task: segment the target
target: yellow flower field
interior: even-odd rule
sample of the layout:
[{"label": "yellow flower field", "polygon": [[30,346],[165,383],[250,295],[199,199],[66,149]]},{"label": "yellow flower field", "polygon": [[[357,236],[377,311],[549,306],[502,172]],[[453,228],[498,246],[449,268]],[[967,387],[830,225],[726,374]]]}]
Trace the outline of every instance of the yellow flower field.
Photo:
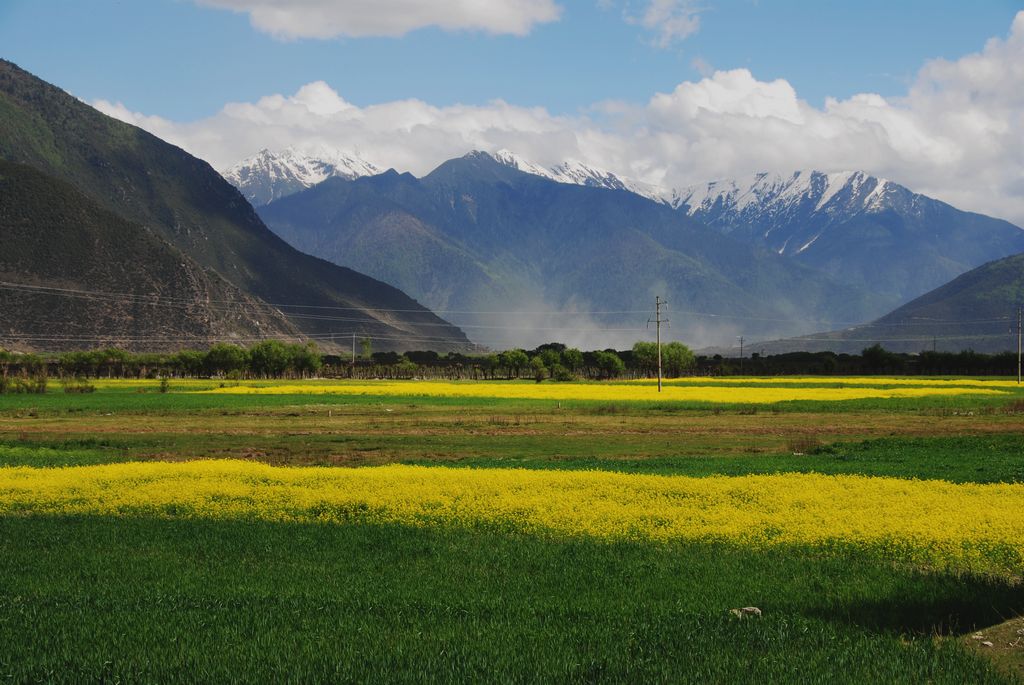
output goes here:
[{"label": "yellow flower field", "polygon": [[986,395],[1006,394],[1002,389],[971,386],[918,386],[885,388],[859,387],[741,387],[711,384],[696,385],[668,384],[660,394],[650,383],[548,383],[413,381],[345,381],[312,383],[268,383],[240,384],[211,389],[204,392],[227,394],[302,394],[359,395],[415,397],[490,398],[535,400],[660,401],[764,404],[797,400],[832,401],[867,399],[916,398],[929,396]]},{"label": "yellow flower field", "polygon": [[[797,384],[843,386],[849,385],[862,386],[903,386],[949,388],[1022,388],[1015,380],[1005,379],[944,378],[917,377],[851,376],[781,376],[759,377],[689,377],[664,379],[662,384],[733,385],[747,384],[766,385],[788,385]],[[622,381],[631,384],[656,384],[657,380],[647,379]]]},{"label": "yellow flower field", "polygon": [[753,545],[853,546],[890,558],[952,569],[1020,575],[1024,556],[1021,516],[1024,509],[1024,484],[983,485],[854,476],[783,475],[700,478],[622,474],[609,472],[534,471],[511,469],[476,470],[396,465],[361,469],[283,468],[242,461],[199,461],[182,463],[130,463],[62,468],[0,467],[0,515],[43,514],[144,515],[211,518],[253,518],[273,521],[372,522],[424,525],[484,526],[521,532],[616,539],[722,541]]}]

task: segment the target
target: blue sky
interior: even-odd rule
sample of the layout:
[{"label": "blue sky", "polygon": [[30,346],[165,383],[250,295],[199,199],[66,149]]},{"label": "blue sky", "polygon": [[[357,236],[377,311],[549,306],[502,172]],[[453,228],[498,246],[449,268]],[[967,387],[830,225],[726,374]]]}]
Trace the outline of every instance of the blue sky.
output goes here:
[{"label": "blue sky", "polygon": [[0,0],[0,54],[109,114],[144,128],[223,169],[264,149],[354,155],[379,167],[424,174],[443,161],[473,150],[510,150],[543,167],[574,160],[670,191],[706,181],[801,169],[868,172],[957,206],[1024,224],[1024,10],[1021,1],[863,0],[856,2],[793,0],[224,0]]},{"label": "blue sky", "polygon": [[456,103],[481,104],[499,98],[521,106],[541,106],[556,114],[574,113],[604,99],[644,103],[656,92],[670,92],[679,82],[701,78],[693,60],[699,59],[716,69],[747,68],[762,82],[784,77],[811,105],[820,106],[826,96],[844,98],[863,91],[898,97],[926,60],[937,57],[952,59],[981,48],[989,37],[1004,35],[1021,3],[999,0],[970,3],[930,0],[816,2],[789,0],[704,0],[698,32],[667,47],[656,47],[643,27],[623,20],[640,5],[594,0],[563,0],[560,20],[534,26],[526,37],[424,28],[398,38],[381,37],[279,40],[252,28],[246,14],[198,6],[186,0],[4,0],[0,5],[0,54],[84,99],[123,102],[129,109],[176,120],[193,120],[212,115],[228,101],[252,101],[270,93],[292,93],[309,81],[324,80],[349,101],[361,105],[415,97],[440,106]]}]

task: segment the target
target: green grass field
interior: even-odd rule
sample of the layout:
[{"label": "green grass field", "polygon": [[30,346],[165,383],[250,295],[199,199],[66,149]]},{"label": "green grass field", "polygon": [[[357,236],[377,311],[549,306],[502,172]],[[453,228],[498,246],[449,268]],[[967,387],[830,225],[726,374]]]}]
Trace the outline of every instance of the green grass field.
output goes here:
[{"label": "green grass field", "polygon": [[[760,550],[728,543],[605,541],[469,528],[283,523],[137,516],[8,515],[0,523],[0,682],[242,682],[491,681],[514,682],[854,682],[1013,683],[1021,672],[1024,648],[1009,637],[988,648],[970,636],[995,634],[1024,611],[1022,574],[983,576],[942,572],[852,551],[793,546]],[[1012,387],[1003,395],[761,405],[687,404],[323,395],[203,395],[188,391],[217,384],[173,383],[170,394],[156,393],[156,384],[102,384],[94,395],[0,396],[0,467],[59,467],[124,461],[235,458],[276,464],[351,468],[397,462],[465,468],[513,467],[697,476],[809,472],[988,483],[1024,483],[1024,394]],[[757,605],[763,616],[739,621],[729,609]]]}]

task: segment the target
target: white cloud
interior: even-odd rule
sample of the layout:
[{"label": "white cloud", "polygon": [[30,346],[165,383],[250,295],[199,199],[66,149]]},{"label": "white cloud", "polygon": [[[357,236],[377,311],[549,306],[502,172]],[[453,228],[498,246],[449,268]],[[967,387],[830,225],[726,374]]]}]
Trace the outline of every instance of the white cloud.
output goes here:
[{"label": "white cloud", "polygon": [[311,83],[292,95],[271,95],[251,103],[231,103],[209,119],[187,123],[140,115],[114,103],[93,103],[107,113],[143,127],[223,168],[264,148],[329,146],[357,152],[374,164],[424,174],[444,160],[474,149],[511,149],[546,166],[572,158],[650,183],[674,186],[768,170],[815,168],[827,171],[858,169],[884,176],[959,207],[1003,217],[1024,225],[1024,80],[1024,14],[1019,13],[1008,38],[989,41],[982,51],[955,61],[928,61],[904,96],[891,99],[868,93],[829,101],[817,108],[802,100],[786,80],[760,81],[745,69],[718,71],[696,82],[683,82],[671,92],[655,94],[645,103],[605,102],[589,108],[591,115],[557,116],[542,108],[527,108],[501,101],[438,108],[420,100],[402,100],[365,107],[353,106],[324,82]]},{"label": "white cloud", "polygon": [[714,69],[711,64],[699,55],[691,60],[691,67],[703,77],[708,77],[714,74]]},{"label": "white cloud", "polygon": [[691,0],[647,0],[647,4],[638,15],[627,13],[626,18],[629,23],[637,24],[654,33],[653,43],[659,47],[665,48],[676,42],[684,39],[697,32],[700,26],[700,11]]},{"label": "white cloud", "polygon": [[281,39],[384,36],[397,37],[421,28],[436,27],[449,31],[473,30],[496,34],[527,35],[535,25],[556,21],[562,10],[553,0],[194,0],[199,4],[248,14],[253,27]]}]

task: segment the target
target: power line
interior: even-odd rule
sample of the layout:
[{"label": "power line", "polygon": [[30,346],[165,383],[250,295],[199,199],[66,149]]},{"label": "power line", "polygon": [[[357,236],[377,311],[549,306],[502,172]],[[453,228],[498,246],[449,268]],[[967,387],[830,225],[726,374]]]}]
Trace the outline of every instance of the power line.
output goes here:
[{"label": "power line", "polygon": [[997,339],[1006,339],[1006,334],[977,334],[973,335],[947,336],[930,336],[914,338],[832,338],[800,336],[792,338],[793,341],[815,341],[840,343],[845,342],[922,342],[926,343],[935,341],[954,340]]},{"label": "power line", "polygon": [[[635,314],[647,314],[649,310],[616,310],[577,312],[553,312],[549,310],[453,310],[413,309],[383,308],[370,306],[352,307],[290,303],[273,303],[255,299],[254,304],[280,308],[318,309],[348,311],[369,311],[393,313],[432,313],[486,315],[527,314],[565,314],[600,315]],[[108,298],[122,298],[151,303],[154,298],[169,303],[197,304],[195,299],[161,295],[145,295],[133,293],[122,293],[41,286],[0,281],[0,289],[25,291],[56,295],[61,294]],[[230,305],[238,306],[239,300],[202,300],[201,304]]]},{"label": "power line", "polygon": [[[189,308],[199,305],[222,311],[235,310],[244,300],[200,300],[160,295],[145,295],[38,286],[0,281],[0,289],[30,294],[73,297],[106,301],[114,299],[141,305]],[[287,303],[271,303],[253,298],[251,306],[281,309],[308,309],[381,313],[453,314],[485,316],[489,315],[604,316],[631,314],[648,314],[649,310],[560,311],[488,310],[396,309],[367,306],[349,307]],[[995,324],[1010,321],[1010,317],[967,320],[916,317],[916,321],[891,322],[835,321],[773,317],[762,317],[715,312],[680,310],[676,312],[690,316],[747,321],[811,324],[824,327],[837,326],[866,327],[908,327],[941,324]],[[281,311],[282,315],[292,319],[393,324],[381,319],[363,319]],[[499,326],[479,324],[453,324],[445,322],[416,322],[417,327],[427,325],[457,328],[521,329],[523,326]],[[591,328],[569,329],[561,327],[534,328],[530,330],[568,330],[594,332],[611,331],[639,331],[641,328]]]},{"label": "power line", "polygon": [[[11,290],[49,296],[64,296],[105,301],[119,297],[118,295],[84,291],[68,291],[61,289],[56,292],[45,290],[26,289],[19,287],[0,284],[0,289]],[[284,316],[293,319],[354,323],[366,323],[396,325],[381,319],[372,319],[282,312]],[[540,331],[598,332],[636,332],[644,330],[638,327],[564,327],[560,326],[544,327],[532,326],[529,330]],[[520,325],[454,324],[442,321],[434,322],[408,322],[418,327],[431,326],[456,329],[466,328],[475,329],[520,330],[524,327]],[[164,303],[148,301],[142,296],[125,296],[126,300],[134,304],[181,308],[206,305],[209,301],[190,301],[186,304],[174,300]],[[417,311],[430,314],[429,310],[386,310],[366,308],[359,311],[379,312]],[[216,306],[210,308],[222,311],[234,311],[236,307]],[[256,303],[265,306],[273,306],[263,303]]]}]

